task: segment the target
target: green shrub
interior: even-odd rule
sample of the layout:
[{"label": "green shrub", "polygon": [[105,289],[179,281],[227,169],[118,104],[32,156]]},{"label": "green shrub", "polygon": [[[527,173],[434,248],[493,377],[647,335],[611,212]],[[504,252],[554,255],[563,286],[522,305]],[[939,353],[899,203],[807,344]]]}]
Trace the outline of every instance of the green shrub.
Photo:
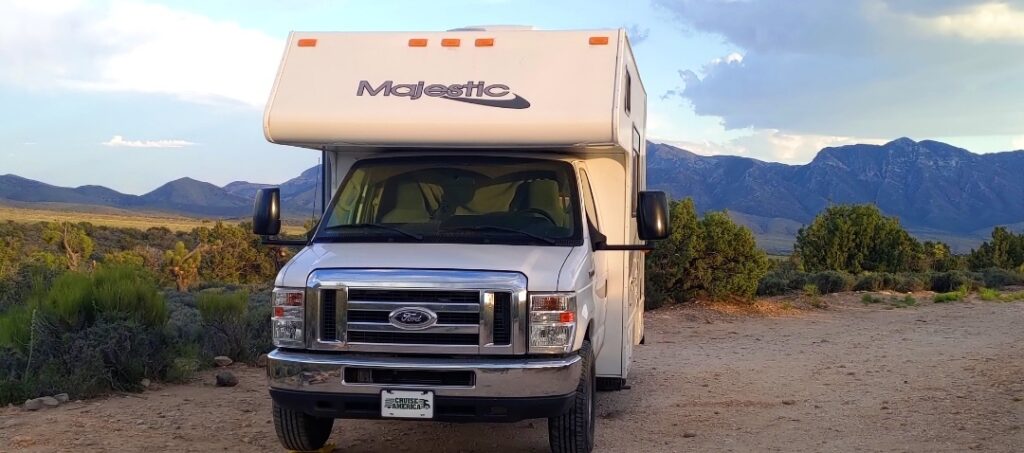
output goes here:
[{"label": "green shrub", "polygon": [[196,305],[203,322],[203,327],[209,330],[208,335],[204,335],[204,341],[205,350],[212,355],[225,355],[239,361],[251,359],[248,340],[247,318],[248,302],[248,293],[244,291],[231,292],[212,289],[199,292]]},{"label": "green shrub", "polygon": [[943,293],[936,294],[933,298],[933,303],[944,303],[963,300],[964,294],[958,291]]},{"label": "green shrub", "polygon": [[260,354],[269,352],[274,348],[272,342],[272,332],[270,320],[272,313],[271,301],[270,300],[271,295],[269,291],[264,291],[250,296],[248,311],[246,318],[247,330],[247,336],[250,360],[254,360]]},{"label": "green shrub", "polygon": [[0,347],[4,347],[26,352],[30,341],[32,321],[34,311],[30,306],[22,305],[24,306],[13,307],[3,312],[0,312]]},{"label": "green shrub", "polygon": [[165,302],[156,285],[154,278],[138,267],[120,266],[105,266],[98,269],[93,275],[93,296],[97,311],[104,313],[122,313],[127,314],[145,325],[153,327],[163,325],[167,318],[167,311]]},{"label": "green shrub", "polygon": [[893,290],[904,293],[915,292],[924,290],[926,286],[925,280],[916,274],[899,274],[895,276],[895,280],[893,286]]},{"label": "green shrub", "polygon": [[885,302],[881,298],[871,294],[865,294],[861,297],[861,301],[866,304],[873,304]]},{"label": "green shrub", "polygon": [[795,249],[803,261],[805,268],[810,271],[846,271],[856,273],[864,271],[887,272],[902,272],[919,268],[922,255],[922,246],[901,226],[897,218],[884,216],[876,206],[871,204],[854,205],[833,205],[819,213],[812,222],[799,230],[796,238]]},{"label": "green shrub", "polygon": [[698,220],[692,199],[674,202],[671,209],[672,228],[669,237],[658,244],[653,252],[647,256],[647,294],[652,300],[648,306],[654,306],[669,302],[682,302],[698,297],[714,299],[737,298],[748,298],[754,295],[761,279],[767,272],[769,265],[766,254],[757,247],[754,237],[750,230],[733,222],[726,212],[709,212]]},{"label": "green shrub", "polygon": [[949,272],[933,273],[931,276],[930,290],[940,293],[954,292],[960,288],[965,286],[969,289],[977,286],[977,282],[973,275],[964,271],[947,271]]},{"label": "green shrub", "polygon": [[878,291],[884,289],[885,285],[882,277],[880,274],[872,273],[865,273],[858,278],[852,289],[855,291]]},{"label": "green shrub", "polygon": [[1010,270],[998,268],[988,268],[981,271],[981,279],[985,287],[998,289],[1007,286],[1021,285],[1024,284],[1024,275],[1018,272]]},{"label": "green shrub", "polygon": [[893,298],[893,305],[899,308],[903,308],[913,306],[917,304],[917,300],[913,296],[907,295],[902,298],[903,299],[899,299]]},{"label": "green shrub", "polygon": [[790,291],[788,280],[776,275],[769,274],[762,278],[758,284],[756,294],[763,296],[776,296],[785,294]]},{"label": "green shrub", "polygon": [[841,292],[850,290],[852,286],[852,278],[847,274],[836,271],[825,271],[812,275],[811,280],[821,294],[827,294]]},{"label": "green shrub", "polygon": [[988,288],[979,288],[979,299],[986,301],[997,301],[1001,299],[1001,295],[999,291],[994,289]]}]

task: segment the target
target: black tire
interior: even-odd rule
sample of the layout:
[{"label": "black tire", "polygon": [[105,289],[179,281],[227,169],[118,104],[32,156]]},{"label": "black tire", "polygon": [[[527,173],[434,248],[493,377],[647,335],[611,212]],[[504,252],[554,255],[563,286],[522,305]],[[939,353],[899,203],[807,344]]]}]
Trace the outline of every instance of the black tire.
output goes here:
[{"label": "black tire", "polygon": [[282,408],[274,402],[272,410],[275,429],[279,440],[284,447],[290,450],[301,451],[312,451],[320,449],[324,446],[330,435],[333,427],[334,419],[314,417],[304,413]]},{"label": "black tire", "polygon": [[596,373],[592,348],[589,341],[584,341],[579,353],[583,360],[581,378],[576,390],[573,404],[569,411],[564,414],[548,419],[550,449],[552,453],[590,453],[594,445],[596,417],[596,403],[595,399]]}]

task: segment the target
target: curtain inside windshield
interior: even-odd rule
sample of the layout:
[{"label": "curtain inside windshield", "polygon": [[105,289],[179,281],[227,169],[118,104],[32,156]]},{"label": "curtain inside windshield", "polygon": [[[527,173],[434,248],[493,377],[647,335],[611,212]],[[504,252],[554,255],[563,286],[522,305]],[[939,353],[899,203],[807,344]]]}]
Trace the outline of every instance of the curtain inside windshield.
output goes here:
[{"label": "curtain inside windshield", "polygon": [[552,244],[580,240],[577,192],[572,167],[564,162],[532,159],[490,158],[393,158],[363,161],[354,166],[335,199],[318,235],[320,239],[399,240],[517,243],[546,242]]}]

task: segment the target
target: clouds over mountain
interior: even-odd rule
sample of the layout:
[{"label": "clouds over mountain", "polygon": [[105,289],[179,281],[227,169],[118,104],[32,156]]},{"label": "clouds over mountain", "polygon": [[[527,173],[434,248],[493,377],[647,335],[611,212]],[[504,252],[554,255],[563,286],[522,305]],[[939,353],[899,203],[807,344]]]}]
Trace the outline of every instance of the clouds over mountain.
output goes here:
[{"label": "clouds over mountain", "polygon": [[691,103],[698,114],[720,116],[727,128],[775,129],[783,132],[829,136],[870,137],[903,135],[934,136],[1021,134],[1024,121],[1024,58],[1024,1],[866,0],[797,2],[786,0],[719,1],[711,0],[654,0],[671,13],[685,30],[718,35],[737,47],[738,58],[722,58],[699,68],[682,68],[682,87],[676,94]]}]

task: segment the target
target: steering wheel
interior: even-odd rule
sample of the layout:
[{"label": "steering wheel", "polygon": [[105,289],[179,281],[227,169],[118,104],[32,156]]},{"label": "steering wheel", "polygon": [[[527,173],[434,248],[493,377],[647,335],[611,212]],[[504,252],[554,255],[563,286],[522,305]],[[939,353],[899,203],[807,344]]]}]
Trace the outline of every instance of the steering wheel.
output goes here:
[{"label": "steering wheel", "polygon": [[551,214],[542,209],[538,208],[526,208],[517,212],[524,213],[528,213],[533,214],[537,216],[542,217],[547,220],[553,225],[557,225],[556,221]]}]

